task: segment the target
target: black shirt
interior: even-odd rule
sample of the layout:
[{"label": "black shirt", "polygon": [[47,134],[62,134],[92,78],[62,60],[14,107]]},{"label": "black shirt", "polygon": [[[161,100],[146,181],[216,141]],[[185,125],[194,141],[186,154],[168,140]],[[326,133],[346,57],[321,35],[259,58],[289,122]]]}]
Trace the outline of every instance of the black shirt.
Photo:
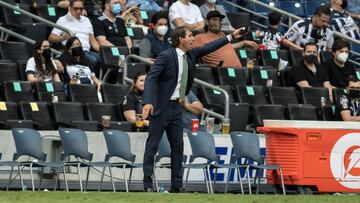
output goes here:
[{"label": "black shirt", "polygon": [[116,19],[114,23],[112,22],[107,18],[103,15],[94,20],[93,23],[94,33],[95,37],[100,36],[105,36],[107,40],[116,46],[127,46],[124,36],[128,36],[127,33],[125,25],[123,19],[120,17],[116,17]]},{"label": "black shirt", "polygon": [[333,59],[326,61],[323,65],[326,70],[327,74],[329,78],[329,82],[334,86],[338,88],[346,88],[347,81],[349,76],[352,75],[356,77],[356,73],[354,68],[352,64],[348,62],[346,62],[344,67],[341,67],[337,66],[333,60]]},{"label": "black shirt", "polygon": [[327,81],[329,81],[328,77],[325,71],[321,65],[317,64],[316,65],[316,73],[313,73],[305,64],[303,60],[302,62],[296,65],[290,70],[288,80],[289,78],[289,84],[290,84],[295,87],[298,87],[297,82],[303,81],[307,81],[311,87],[323,87],[323,83]]},{"label": "black shirt", "polygon": [[136,114],[141,114],[142,112],[142,94],[138,94],[136,91],[132,91],[125,97],[127,98],[123,101],[122,108],[123,111],[134,110],[135,110]]}]

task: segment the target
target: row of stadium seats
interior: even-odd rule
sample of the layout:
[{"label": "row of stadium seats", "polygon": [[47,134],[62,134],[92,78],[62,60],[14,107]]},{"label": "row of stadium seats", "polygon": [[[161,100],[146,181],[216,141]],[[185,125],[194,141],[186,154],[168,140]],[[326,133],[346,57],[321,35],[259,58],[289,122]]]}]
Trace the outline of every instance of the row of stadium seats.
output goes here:
[{"label": "row of stadium seats", "polygon": [[18,127],[33,128],[40,130],[53,130],[62,127],[67,127],[76,128],[88,131],[95,131],[102,130],[102,116],[107,115],[111,115],[111,123],[110,128],[126,131],[132,131],[132,124],[128,122],[124,121],[121,111],[121,104],[101,103],[87,103],[86,105],[76,102],[58,102],[54,103],[42,102],[21,102],[17,103],[13,102],[0,102],[0,124],[1,129],[9,129]]},{"label": "row of stadium seats", "polygon": [[[1,85],[2,93],[1,97],[3,101],[8,101],[19,102],[23,101],[27,102],[36,100],[39,101],[53,102],[53,96],[57,96],[57,101],[68,101],[85,103],[90,102],[97,102],[102,101],[106,103],[118,103],[123,101],[124,97],[129,91],[129,85],[112,84],[104,83],[101,88],[101,96],[98,95],[97,89],[95,85],[75,84],[77,85],[67,85],[65,90],[63,82],[38,82],[32,83],[25,81],[6,81]],[[68,99],[65,93],[66,89],[68,92]]]}]

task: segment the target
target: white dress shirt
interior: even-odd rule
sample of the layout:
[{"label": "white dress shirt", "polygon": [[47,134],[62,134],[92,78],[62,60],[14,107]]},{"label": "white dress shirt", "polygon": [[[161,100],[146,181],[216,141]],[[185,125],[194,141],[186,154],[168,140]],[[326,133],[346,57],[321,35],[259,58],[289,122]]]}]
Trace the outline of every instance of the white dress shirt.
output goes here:
[{"label": "white dress shirt", "polygon": [[171,100],[175,100],[179,98],[180,88],[182,76],[183,70],[183,58],[185,54],[186,53],[181,50],[182,49],[176,48],[176,51],[178,59],[178,78],[176,87],[170,99]]}]

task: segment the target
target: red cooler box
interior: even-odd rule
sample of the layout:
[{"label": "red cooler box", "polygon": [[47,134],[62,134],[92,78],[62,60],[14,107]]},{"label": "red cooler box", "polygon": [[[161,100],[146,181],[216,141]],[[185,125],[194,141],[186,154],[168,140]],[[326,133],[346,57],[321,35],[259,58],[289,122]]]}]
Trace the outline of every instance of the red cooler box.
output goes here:
[{"label": "red cooler box", "polygon": [[[354,122],[335,122],[313,121],[287,121],[265,120],[264,127],[259,127],[258,131],[266,135],[266,160],[268,164],[278,164],[282,166],[285,184],[297,186],[316,187],[319,192],[360,192],[360,123]],[[279,177],[275,174],[269,171],[266,175],[268,183],[273,184],[280,184]]]}]

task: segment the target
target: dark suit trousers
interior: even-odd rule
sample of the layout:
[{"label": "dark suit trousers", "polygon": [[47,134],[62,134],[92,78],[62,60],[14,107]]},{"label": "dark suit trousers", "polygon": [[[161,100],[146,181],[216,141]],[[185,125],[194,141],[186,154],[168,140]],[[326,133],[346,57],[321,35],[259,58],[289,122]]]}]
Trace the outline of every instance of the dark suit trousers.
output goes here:
[{"label": "dark suit trousers", "polygon": [[166,106],[159,115],[152,117],[151,115],[149,118],[150,123],[149,126],[149,135],[146,142],[144,157],[144,163],[143,167],[144,173],[144,188],[152,188],[151,177],[153,173],[154,162],[154,158],[157,152],[160,141],[163,135],[164,131],[166,131],[171,148],[171,189],[177,189],[182,187],[182,169],[183,147],[183,135],[182,112],[182,108],[178,101],[169,101]]}]

